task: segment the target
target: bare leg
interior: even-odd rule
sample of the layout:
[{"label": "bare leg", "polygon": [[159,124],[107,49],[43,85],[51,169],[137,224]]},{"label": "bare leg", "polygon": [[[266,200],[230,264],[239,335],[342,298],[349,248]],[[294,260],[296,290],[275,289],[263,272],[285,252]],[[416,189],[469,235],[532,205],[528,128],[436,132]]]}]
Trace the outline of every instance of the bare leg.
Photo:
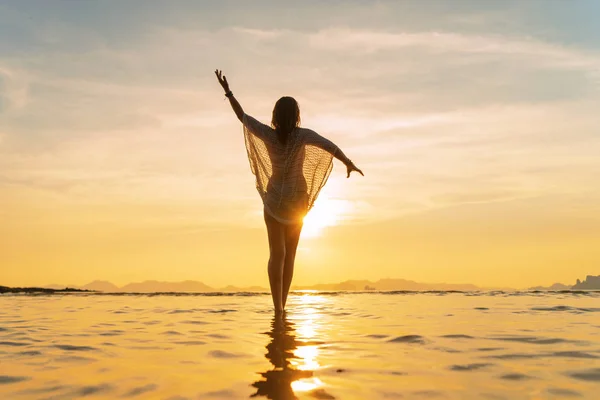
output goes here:
[{"label": "bare leg", "polygon": [[271,291],[275,312],[276,314],[283,312],[282,291],[283,268],[286,251],[285,246],[285,226],[277,221],[265,212],[264,217],[268,235],[270,254],[268,265],[268,272]]},{"label": "bare leg", "polygon": [[289,225],[285,226],[285,249],[286,249],[284,262],[283,273],[282,307],[285,308],[287,299],[293,276],[294,267],[296,252],[303,224],[302,223],[295,225]]}]

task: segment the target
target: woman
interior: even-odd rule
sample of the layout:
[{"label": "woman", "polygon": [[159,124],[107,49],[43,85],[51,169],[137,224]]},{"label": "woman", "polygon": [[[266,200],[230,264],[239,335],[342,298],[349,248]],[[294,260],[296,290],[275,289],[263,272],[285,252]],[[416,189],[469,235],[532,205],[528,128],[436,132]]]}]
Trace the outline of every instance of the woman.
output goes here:
[{"label": "woman", "polygon": [[311,130],[299,127],[300,117],[297,101],[290,97],[283,97],[278,100],[273,109],[271,127],[260,122],[245,113],[231,91],[226,78],[220,70],[215,70],[216,77],[224,90],[237,117],[243,123],[245,142],[251,169],[256,178],[256,186],[264,205],[264,218],[268,234],[270,253],[268,272],[275,313],[280,315],[284,310],[292,279],[296,252],[304,217],[313,205],[321,189],[326,182],[333,167],[332,162],[333,156],[343,162],[347,168],[347,178],[353,170],[365,175],[344,154],[335,144]]}]

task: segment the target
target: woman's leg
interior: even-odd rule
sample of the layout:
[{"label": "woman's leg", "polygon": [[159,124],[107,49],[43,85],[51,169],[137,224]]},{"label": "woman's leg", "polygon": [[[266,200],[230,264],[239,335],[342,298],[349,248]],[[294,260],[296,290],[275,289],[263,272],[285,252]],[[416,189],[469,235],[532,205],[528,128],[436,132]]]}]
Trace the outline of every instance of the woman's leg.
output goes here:
[{"label": "woman's leg", "polygon": [[283,280],[282,303],[283,308],[285,308],[286,303],[293,276],[294,267],[296,252],[303,224],[301,223],[294,225],[285,225],[285,255],[283,271]]},{"label": "woman's leg", "polygon": [[285,226],[277,221],[265,211],[264,217],[268,235],[270,254],[268,265],[268,272],[271,291],[275,312],[279,313],[283,311],[282,291],[283,269],[286,251],[285,246]]}]

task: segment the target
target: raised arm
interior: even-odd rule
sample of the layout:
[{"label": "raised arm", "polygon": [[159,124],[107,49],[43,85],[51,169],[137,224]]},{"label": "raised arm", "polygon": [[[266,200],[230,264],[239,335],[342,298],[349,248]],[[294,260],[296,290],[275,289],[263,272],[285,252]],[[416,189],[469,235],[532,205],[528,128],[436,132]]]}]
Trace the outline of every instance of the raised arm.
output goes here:
[{"label": "raised arm", "polygon": [[239,103],[235,98],[229,87],[226,77],[223,75],[221,70],[215,70],[215,74],[219,82],[225,91],[225,96],[228,97],[230,104],[238,119],[243,122],[244,111]]}]

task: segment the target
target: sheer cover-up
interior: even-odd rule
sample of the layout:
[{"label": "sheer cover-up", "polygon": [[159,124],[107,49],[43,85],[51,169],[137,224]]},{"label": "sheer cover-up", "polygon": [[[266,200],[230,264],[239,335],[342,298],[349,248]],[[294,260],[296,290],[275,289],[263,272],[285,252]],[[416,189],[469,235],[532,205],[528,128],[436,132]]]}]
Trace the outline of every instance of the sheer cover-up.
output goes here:
[{"label": "sheer cover-up", "polygon": [[339,149],[334,143],[311,130],[298,127],[291,132],[285,145],[281,144],[274,129],[250,116],[244,113],[243,122],[245,142],[251,170],[256,178],[256,187],[262,199],[265,211],[278,221],[285,224],[292,224],[300,222],[312,207],[321,189],[325,184],[333,167],[333,157]]}]

